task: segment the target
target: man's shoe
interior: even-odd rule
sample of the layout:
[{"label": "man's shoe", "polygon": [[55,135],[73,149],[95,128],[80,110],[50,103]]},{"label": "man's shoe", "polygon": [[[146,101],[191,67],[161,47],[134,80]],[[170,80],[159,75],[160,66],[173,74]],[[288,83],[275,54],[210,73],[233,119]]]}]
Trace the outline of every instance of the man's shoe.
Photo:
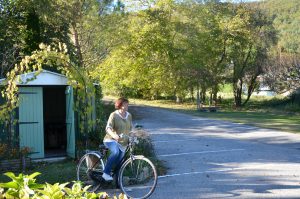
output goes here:
[{"label": "man's shoe", "polygon": [[109,175],[105,173],[103,173],[102,178],[106,181],[112,181],[113,180],[112,176]]}]

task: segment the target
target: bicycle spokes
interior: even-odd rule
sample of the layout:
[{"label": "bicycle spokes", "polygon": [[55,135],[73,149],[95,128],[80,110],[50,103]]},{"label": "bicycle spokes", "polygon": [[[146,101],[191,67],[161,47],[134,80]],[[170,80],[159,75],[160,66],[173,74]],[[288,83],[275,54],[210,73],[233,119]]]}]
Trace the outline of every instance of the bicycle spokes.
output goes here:
[{"label": "bicycle spokes", "polygon": [[83,156],[79,162],[77,169],[77,180],[81,181],[83,184],[83,186],[90,186],[89,191],[93,192],[97,190],[99,188],[102,174],[103,172],[104,165],[102,159],[101,159],[95,154],[90,153]]},{"label": "bicycle spokes", "polygon": [[120,183],[121,187],[125,194],[132,198],[146,198],[152,193],[155,186],[156,185],[157,177],[156,171],[153,164],[147,159],[145,158],[134,158],[136,159],[131,159],[126,162],[122,168],[121,173],[122,176],[120,178],[121,182]]}]

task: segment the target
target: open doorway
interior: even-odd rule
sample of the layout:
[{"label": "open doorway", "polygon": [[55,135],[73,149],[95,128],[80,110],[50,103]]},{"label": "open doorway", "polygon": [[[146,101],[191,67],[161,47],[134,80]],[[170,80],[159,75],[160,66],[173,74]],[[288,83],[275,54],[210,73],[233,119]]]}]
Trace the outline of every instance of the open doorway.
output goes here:
[{"label": "open doorway", "polygon": [[65,92],[66,86],[49,86],[43,88],[43,102],[44,124],[44,139],[45,153],[45,157],[53,157],[66,156],[67,141],[66,122],[66,97]]}]

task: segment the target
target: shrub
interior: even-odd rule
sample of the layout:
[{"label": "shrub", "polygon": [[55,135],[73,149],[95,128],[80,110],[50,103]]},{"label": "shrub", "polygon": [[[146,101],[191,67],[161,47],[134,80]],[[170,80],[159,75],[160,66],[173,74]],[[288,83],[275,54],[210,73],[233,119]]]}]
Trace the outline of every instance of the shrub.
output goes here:
[{"label": "shrub", "polygon": [[12,172],[9,172],[5,173],[5,175],[13,180],[11,182],[3,183],[0,184],[0,188],[7,188],[6,192],[4,192],[4,197],[9,198],[22,198],[26,199],[30,197],[30,196],[34,194],[34,190],[35,190],[42,187],[42,185],[35,183],[36,179],[34,178],[41,173],[39,173],[37,172],[30,175],[26,175],[20,174],[17,176],[15,176]]},{"label": "shrub", "polygon": [[[56,183],[52,185],[48,183],[44,184],[38,184],[34,182],[36,181],[35,177],[41,173],[36,172],[30,175],[26,175],[20,174],[17,176],[10,172],[3,174],[7,176],[13,181],[5,183],[0,183],[0,199],[4,198],[11,199],[9,198],[22,199],[27,199],[31,198],[36,199],[45,199],[50,198],[55,199],[59,199],[63,198],[68,199],[95,199],[99,198],[106,199],[112,199],[105,192],[95,193],[87,192],[88,186],[82,188],[82,184],[79,182],[74,182],[71,188],[66,187],[70,183],[64,183],[62,184]],[[121,199],[127,199],[126,195],[120,194],[118,198]],[[118,199],[115,196],[114,199]]]},{"label": "shrub", "polygon": [[7,145],[9,144],[4,143],[0,143],[0,159],[4,160],[11,159],[18,159],[23,157],[27,157],[30,153],[32,151],[31,148],[27,147],[22,147],[20,150],[18,147],[14,147]]},{"label": "shrub", "polygon": [[143,155],[149,158],[150,157],[155,157],[154,148],[151,140],[149,135],[146,131],[141,128],[138,128],[134,130],[134,134],[137,138],[138,137],[139,142],[136,145],[134,149],[134,154],[138,154]]},{"label": "shrub", "polygon": [[300,106],[300,91],[296,91],[298,92],[293,92],[289,97],[290,102],[293,104],[298,104],[296,105]]}]

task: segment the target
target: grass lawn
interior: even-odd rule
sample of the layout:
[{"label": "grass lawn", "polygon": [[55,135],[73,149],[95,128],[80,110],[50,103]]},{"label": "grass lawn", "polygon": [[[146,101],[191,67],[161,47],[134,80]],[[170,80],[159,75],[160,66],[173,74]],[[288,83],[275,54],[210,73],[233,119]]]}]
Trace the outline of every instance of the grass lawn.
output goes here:
[{"label": "grass lawn", "polygon": [[28,171],[28,173],[39,172],[41,173],[41,175],[37,177],[38,182],[41,183],[47,182],[51,184],[58,182],[62,183],[67,182],[71,182],[76,180],[76,169],[77,161],[70,159],[64,161],[53,163],[47,163],[45,162],[37,163],[34,169]]},{"label": "grass lawn", "polygon": [[177,104],[173,101],[167,100],[160,100],[148,101],[144,100],[130,99],[130,104],[141,104],[151,106],[159,107],[182,112],[197,116],[202,117],[225,120],[244,124],[248,124],[260,127],[269,128],[291,132],[296,133],[300,133],[300,116],[299,112],[295,111],[287,111],[281,106],[274,106],[274,100],[268,101],[268,99],[261,100],[254,97],[247,106],[240,109],[236,109],[232,108],[232,103],[230,104],[229,100],[225,101],[221,106],[220,110],[216,112],[201,112],[196,110],[196,105],[193,103],[187,103]]},{"label": "grass lawn", "polygon": [[[41,174],[36,178],[38,183],[42,184],[46,182],[52,184],[58,183],[62,183],[76,181],[77,179],[76,175],[76,171],[77,161],[70,159],[68,159],[63,161],[50,163],[44,162],[32,163],[32,164],[31,168],[27,169],[25,173],[26,174],[31,174],[35,172],[40,172]],[[159,175],[162,175],[166,174],[166,168],[163,163],[155,158],[151,159],[155,165],[157,169]],[[10,178],[6,177],[5,175],[1,174],[0,177],[0,182],[6,182],[10,181]],[[20,173],[14,172],[16,176]]]},{"label": "grass lawn", "polygon": [[[30,169],[29,167],[25,173],[27,174],[31,174],[35,172],[39,172],[41,173],[37,178],[37,182],[39,183],[43,183],[47,182],[51,184],[53,184],[57,182],[62,183],[75,181],[76,179],[76,166],[77,162],[73,160],[69,159],[63,161],[50,163],[44,162],[32,163],[32,165]],[[10,181],[10,179],[2,174],[1,176],[0,174],[0,182],[6,182]],[[19,173],[15,172],[14,172],[16,176]]]},{"label": "grass lawn", "polygon": [[198,116],[225,120],[244,124],[248,124],[260,127],[268,128],[286,131],[289,132],[300,133],[300,116],[298,115],[283,113],[260,112],[250,111],[240,111],[230,112],[232,111],[224,112],[218,112],[214,113],[206,112],[188,111],[192,114]]}]

